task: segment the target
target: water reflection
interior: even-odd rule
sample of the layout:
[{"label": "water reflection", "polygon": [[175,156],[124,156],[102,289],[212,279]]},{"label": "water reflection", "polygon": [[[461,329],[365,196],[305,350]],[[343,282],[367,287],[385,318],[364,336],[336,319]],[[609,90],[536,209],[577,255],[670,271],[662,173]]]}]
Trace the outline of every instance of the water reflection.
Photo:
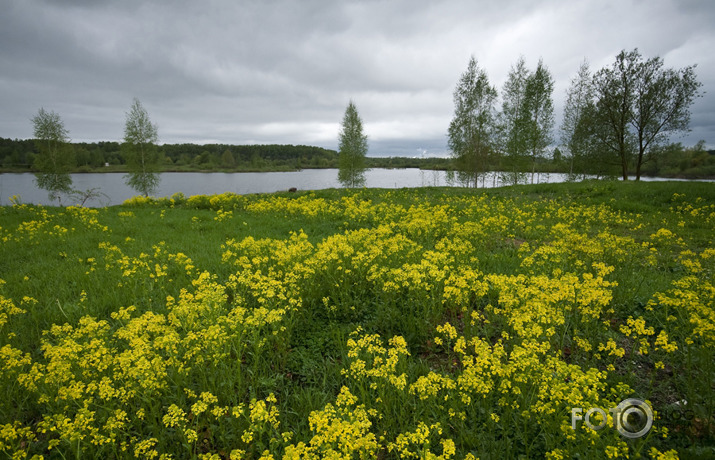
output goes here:
[{"label": "water reflection", "polygon": [[[341,187],[337,177],[338,169],[307,169],[293,172],[230,173],[213,172],[209,173],[162,173],[159,189],[155,196],[164,197],[180,192],[187,196],[203,194],[217,194],[228,192],[240,194],[259,193],[268,193],[287,190],[294,187],[300,190],[312,190]],[[451,179],[445,171],[427,171],[414,168],[407,169],[371,169],[366,172],[366,186],[372,188],[392,188],[438,186],[459,186],[463,185]],[[73,187],[78,190],[98,189],[106,198],[95,199],[87,202],[87,206],[117,205],[138,194],[125,184],[123,173],[86,173],[72,175]],[[13,195],[18,195],[22,203],[45,204],[57,205],[56,201],[50,202],[47,192],[36,187],[34,173],[12,174],[0,174],[0,204],[7,205]],[[534,183],[554,183],[568,181],[568,175],[555,173],[543,174],[534,176]],[[488,173],[479,182],[479,186],[492,187],[504,185],[500,180],[498,173]],[[73,204],[66,197],[62,204]],[[670,180],[664,179],[644,178],[643,180]],[[530,174],[526,176],[526,181],[531,182]]]}]

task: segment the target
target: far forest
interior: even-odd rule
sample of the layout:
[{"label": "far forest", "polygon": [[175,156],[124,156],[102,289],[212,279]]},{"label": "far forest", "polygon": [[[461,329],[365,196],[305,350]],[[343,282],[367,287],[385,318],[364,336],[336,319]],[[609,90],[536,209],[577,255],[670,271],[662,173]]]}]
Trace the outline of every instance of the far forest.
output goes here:
[{"label": "far forest", "polygon": [[[161,172],[246,172],[297,171],[303,169],[315,169],[338,168],[338,152],[316,146],[292,145],[164,144],[157,147],[162,159],[160,166]],[[689,148],[677,143],[665,146],[644,165],[644,175],[665,177],[699,179],[715,179],[715,150],[705,150],[703,142]],[[101,141],[89,143],[70,143],[75,165],[72,172],[76,173],[91,172],[127,172],[126,163],[120,152],[120,142]],[[36,172],[34,161],[38,153],[34,139],[8,139],[0,137],[0,172],[11,173]],[[367,168],[418,168],[428,170],[453,170],[452,158],[366,157]],[[535,169],[539,172],[570,173],[571,163],[557,147],[548,157],[539,159]]]}]

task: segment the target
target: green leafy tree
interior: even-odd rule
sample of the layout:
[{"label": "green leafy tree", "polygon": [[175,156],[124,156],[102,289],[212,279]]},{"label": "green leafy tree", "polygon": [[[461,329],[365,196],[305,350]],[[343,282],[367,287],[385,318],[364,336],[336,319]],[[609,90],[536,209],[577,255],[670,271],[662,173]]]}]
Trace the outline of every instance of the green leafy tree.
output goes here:
[{"label": "green leafy tree", "polygon": [[[613,154],[619,152],[613,147],[619,144],[613,140],[612,125],[604,123],[595,101],[591,101],[586,105],[583,113],[577,124],[576,131],[585,154],[581,162],[582,170],[584,174],[594,175],[599,178],[614,178],[623,174],[623,167],[622,156]],[[625,147],[627,152],[632,152],[633,147],[632,138],[630,134],[626,139]],[[631,153],[626,153],[628,158],[632,157]],[[611,139],[610,143],[605,141]]]},{"label": "green leafy tree", "polygon": [[660,151],[656,147],[665,143],[672,134],[687,131],[690,118],[690,107],[700,92],[701,83],[697,82],[693,66],[678,70],[664,68],[662,59],[658,57],[644,60],[637,49],[627,52],[622,50],[611,67],[602,69],[594,75],[593,82],[596,103],[590,115],[590,123],[597,125],[590,128],[596,140],[607,150],[616,154],[619,160],[623,179],[627,180],[629,168],[635,161],[636,180],[640,179],[642,165],[652,157],[652,153]]},{"label": "green leafy tree", "polygon": [[36,157],[34,163],[35,168],[39,171],[36,175],[36,182],[39,188],[47,190],[51,200],[57,199],[61,206],[61,193],[72,193],[72,179],[69,172],[74,165],[74,156],[68,138],[69,134],[59,114],[52,111],[48,112],[41,108],[36,116],[32,118],[35,140],[39,153]]},{"label": "green leafy tree", "polygon": [[502,110],[500,114],[500,126],[502,142],[502,147],[505,153],[502,163],[505,169],[503,178],[507,183],[516,184],[523,178],[528,158],[529,145],[526,134],[527,126],[527,121],[524,108],[527,82],[530,76],[524,58],[520,57],[515,66],[511,68],[506,81],[502,90]]},{"label": "green leafy tree", "polygon": [[548,69],[540,58],[536,70],[527,77],[525,85],[521,119],[523,126],[523,137],[531,162],[531,182],[534,182],[535,169],[538,159],[543,157],[545,150],[553,142],[552,133],[554,121],[552,92],[554,87],[554,81]]},{"label": "green leafy tree", "polygon": [[594,75],[593,84],[596,100],[595,105],[589,114],[590,121],[592,125],[591,131],[602,149],[609,151],[617,156],[623,180],[628,180],[628,170],[634,154],[635,140],[630,128],[630,121],[632,120],[640,55],[636,50],[629,52],[623,50],[617,57],[613,65],[609,68],[603,68]]},{"label": "green leafy tree", "polygon": [[127,185],[146,196],[155,191],[159,183],[159,155],[155,144],[158,139],[157,126],[151,123],[148,114],[141,104],[139,100],[135,98],[129,113],[127,112],[125,128],[124,141],[121,148],[127,164],[129,172],[125,177]]},{"label": "green leafy tree", "polygon": [[495,138],[496,134],[495,103],[498,94],[496,89],[490,85],[486,72],[478,67],[476,60],[472,55],[467,70],[462,74],[454,93],[455,113],[448,130],[448,145],[451,151],[459,180],[468,186],[477,187],[480,176],[482,180],[495,158]]},{"label": "green leafy tree", "polygon": [[221,165],[225,168],[231,169],[235,167],[236,165],[236,161],[234,157],[232,152],[228,149],[226,149],[223,153],[221,157]]},{"label": "green leafy tree", "polygon": [[646,173],[668,177],[709,178],[715,176],[715,156],[708,151],[704,140],[700,140],[695,146],[687,148],[680,143],[669,144],[655,147],[657,153],[654,157],[652,162],[648,163]]},{"label": "green leafy tree", "polygon": [[586,136],[583,129],[582,120],[587,109],[593,100],[593,88],[591,82],[591,76],[588,62],[584,60],[580,67],[576,77],[572,79],[566,94],[567,95],[561,127],[561,142],[566,151],[569,164],[569,177],[574,178],[580,174],[584,174],[587,166],[586,159],[589,153]]},{"label": "green leafy tree", "polygon": [[631,124],[637,140],[636,171],[636,180],[640,180],[642,164],[653,158],[653,154],[658,151],[655,147],[664,145],[673,133],[689,131],[690,108],[695,98],[700,96],[699,89],[702,85],[697,79],[695,73],[695,66],[689,66],[679,70],[671,69],[665,69],[663,61],[660,57],[654,57],[638,64],[638,77],[634,88],[635,94]]},{"label": "green leafy tree", "polygon": [[362,121],[353,102],[350,101],[345,111],[339,136],[339,166],[338,179],[343,186],[352,188],[364,186],[366,165],[365,157],[368,150],[367,136],[363,132],[363,128]]}]

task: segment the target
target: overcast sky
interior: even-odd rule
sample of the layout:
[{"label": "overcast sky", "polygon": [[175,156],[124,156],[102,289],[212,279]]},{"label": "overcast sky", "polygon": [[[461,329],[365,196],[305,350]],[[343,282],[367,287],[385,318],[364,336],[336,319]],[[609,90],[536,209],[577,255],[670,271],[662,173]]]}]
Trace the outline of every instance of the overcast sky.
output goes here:
[{"label": "overcast sky", "polygon": [[126,113],[137,96],[157,125],[161,143],[280,143],[315,145],[336,149],[339,125],[350,98],[355,102],[370,142],[369,156],[430,156],[446,154],[446,133],[453,111],[452,93],[472,54],[500,91],[511,66],[523,55],[530,69],[542,58],[554,77],[556,128],[560,125],[565,92],[584,58],[594,71],[611,64],[620,50],[638,48],[644,57],[662,56],[667,67],[679,68],[694,64],[705,93],[692,107],[691,134],[671,140],[691,145],[702,139],[715,149],[715,2],[708,0],[461,1],[217,0],[197,1],[171,0],[0,0],[0,138],[32,138],[32,118],[41,107],[60,113],[73,141],[122,140]]}]

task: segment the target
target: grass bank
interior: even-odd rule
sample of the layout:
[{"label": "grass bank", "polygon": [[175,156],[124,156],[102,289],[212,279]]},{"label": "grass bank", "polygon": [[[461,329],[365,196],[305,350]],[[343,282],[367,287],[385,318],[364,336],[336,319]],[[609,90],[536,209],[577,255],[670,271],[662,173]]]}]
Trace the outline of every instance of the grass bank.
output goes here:
[{"label": "grass bank", "polygon": [[[231,194],[151,200],[136,198],[120,206],[99,209],[16,206],[0,208],[0,387],[0,449],[10,455],[91,458],[406,458],[524,458],[713,457],[715,439],[715,325],[713,275],[715,267],[715,188],[706,183],[646,183],[586,182],[471,190],[446,188],[339,190],[242,196]],[[656,413],[644,436],[628,437],[646,427],[635,417],[614,420],[610,410],[629,397],[644,400]],[[602,409],[609,419],[599,431],[600,414],[590,408]]]}]

